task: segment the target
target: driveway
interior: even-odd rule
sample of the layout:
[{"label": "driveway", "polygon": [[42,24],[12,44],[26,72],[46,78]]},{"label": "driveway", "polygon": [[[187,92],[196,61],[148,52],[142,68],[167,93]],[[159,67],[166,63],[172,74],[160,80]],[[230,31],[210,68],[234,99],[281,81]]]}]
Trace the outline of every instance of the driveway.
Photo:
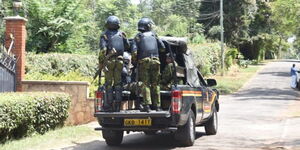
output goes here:
[{"label": "driveway", "polygon": [[223,150],[264,149],[262,150],[276,149],[280,150],[285,149],[300,149],[300,102],[299,100],[300,92],[292,89],[289,86],[290,81],[289,72],[291,65],[298,62],[288,61],[282,61],[278,62],[271,62],[266,65],[240,90],[233,94],[220,97],[219,128],[217,135],[211,136],[206,136],[203,127],[197,128],[197,139],[193,147],[178,147],[171,136],[167,134],[163,134],[156,136],[147,136],[142,133],[132,133],[125,136],[121,147],[110,147],[106,146],[105,141],[99,137],[99,139],[93,139],[59,149],[70,150],[91,150],[114,149],[116,150],[123,149],[196,149],[211,150],[218,149]]}]

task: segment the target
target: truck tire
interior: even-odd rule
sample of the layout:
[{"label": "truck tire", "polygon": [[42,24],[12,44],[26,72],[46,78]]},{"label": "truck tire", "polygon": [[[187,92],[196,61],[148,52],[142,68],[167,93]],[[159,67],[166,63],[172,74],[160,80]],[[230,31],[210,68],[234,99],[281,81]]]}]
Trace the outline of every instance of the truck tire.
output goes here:
[{"label": "truck tire", "polygon": [[188,114],[188,118],[187,122],[184,126],[178,127],[178,129],[175,133],[175,138],[181,145],[182,146],[193,146],[195,139],[196,134],[195,125],[195,116],[192,110],[190,110]]},{"label": "truck tire", "polygon": [[102,133],[107,145],[112,146],[117,146],[121,144],[123,139],[123,133],[124,133],[123,131],[109,130],[103,130]]},{"label": "truck tire", "polygon": [[209,120],[205,123],[205,131],[207,135],[215,135],[217,133],[218,125],[218,120],[217,111],[215,105],[214,105],[213,109],[213,113]]}]

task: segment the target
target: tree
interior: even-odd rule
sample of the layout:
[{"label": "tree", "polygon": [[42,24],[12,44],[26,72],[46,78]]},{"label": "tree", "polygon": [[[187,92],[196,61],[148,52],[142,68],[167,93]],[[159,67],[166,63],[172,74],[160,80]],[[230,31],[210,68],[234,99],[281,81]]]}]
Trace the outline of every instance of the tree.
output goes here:
[{"label": "tree", "polygon": [[72,34],[72,32],[75,26],[74,24],[80,17],[81,12],[78,9],[81,4],[79,0],[59,0],[47,1],[33,0],[29,0],[25,2],[28,8],[28,23],[27,27],[28,31],[28,37],[29,37],[27,42],[28,50],[32,51],[41,52],[55,52],[62,51],[60,52],[66,51],[66,47],[65,43]]},{"label": "tree", "polygon": [[0,0],[0,36],[3,36],[5,30],[4,23],[4,17],[7,16],[7,15],[12,13],[12,3],[10,1]]},{"label": "tree", "polygon": [[[273,29],[273,25],[271,19],[273,13],[271,9],[270,3],[263,0],[224,0],[224,14],[225,42],[229,45],[238,48],[240,52],[244,55],[246,59],[265,59],[265,52],[270,52],[275,54],[279,53],[273,45],[279,45],[275,42],[282,42],[281,40],[277,40],[278,38]],[[201,15],[211,20],[205,21],[199,21],[207,27],[206,31],[206,35],[211,38],[219,38],[219,34],[215,35],[219,30],[218,26],[219,20],[213,17],[213,11],[217,12],[219,3],[219,2],[207,2],[202,5],[200,9],[203,14]],[[203,15],[208,13],[212,14],[212,15]],[[199,19],[201,20],[201,16]]]},{"label": "tree", "polygon": [[281,41],[286,41],[288,37],[296,36],[296,41],[294,42],[294,46],[300,53],[300,25],[299,27],[300,21],[300,1],[298,0],[277,0],[272,3],[272,10],[274,14],[272,18],[272,20],[274,24],[274,28],[276,32],[276,34],[280,37]]}]

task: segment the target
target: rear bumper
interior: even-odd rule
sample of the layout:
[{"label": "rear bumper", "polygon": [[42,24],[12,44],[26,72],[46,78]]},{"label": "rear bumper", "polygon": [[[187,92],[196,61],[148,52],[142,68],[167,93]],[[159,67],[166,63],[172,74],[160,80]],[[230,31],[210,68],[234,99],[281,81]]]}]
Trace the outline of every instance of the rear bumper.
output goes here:
[{"label": "rear bumper", "polygon": [[142,112],[135,110],[131,110],[129,111],[111,112],[96,112],[94,115],[94,117],[101,118],[133,118],[137,117],[138,118],[145,118],[149,117],[154,118],[169,118],[171,115],[169,111],[160,111],[158,112],[154,111],[147,113],[149,112]]},{"label": "rear bumper", "polygon": [[127,131],[155,131],[159,130],[164,131],[176,131],[177,129],[177,127],[173,127],[159,128],[154,128],[138,127],[131,128],[121,127],[116,128],[112,127],[99,127],[94,129],[97,131],[108,130],[112,130]]},{"label": "rear bumper", "polygon": [[[172,119],[171,115],[169,111],[162,111],[156,112],[158,111],[152,111],[148,113],[146,112],[141,112],[138,110],[125,110],[127,111],[115,112],[96,112],[93,116],[97,117],[99,124],[103,127],[99,128],[96,128],[96,130],[112,130],[133,131],[137,131],[166,130],[170,131],[171,130],[177,130],[171,127],[173,127]],[[151,118],[152,122],[151,126],[124,126],[124,119],[140,119]]]}]

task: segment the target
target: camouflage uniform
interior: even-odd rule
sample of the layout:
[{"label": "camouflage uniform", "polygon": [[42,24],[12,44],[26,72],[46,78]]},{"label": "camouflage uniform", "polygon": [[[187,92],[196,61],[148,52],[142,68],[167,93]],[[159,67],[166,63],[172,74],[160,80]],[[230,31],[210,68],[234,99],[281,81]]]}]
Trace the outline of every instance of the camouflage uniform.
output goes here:
[{"label": "camouflage uniform", "polygon": [[[163,90],[170,90],[172,85],[175,83],[174,78],[174,68],[173,63],[168,63],[165,67],[162,73],[161,80],[160,84],[161,84]],[[177,64],[175,61],[175,66],[176,68]]]},{"label": "camouflage uniform", "polygon": [[[119,106],[118,106],[122,99],[122,83],[121,76],[123,65],[123,55],[124,51],[129,49],[130,47],[129,43],[124,32],[118,31],[119,26],[116,28],[111,29],[109,28],[103,33],[102,34],[100,38],[100,48],[99,61],[100,65],[106,63],[105,78],[105,85],[107,97],[105,104],[104,102],[104,107],[110,108],[114,100],[115,102],[116,108],[115,112],[119,110]],[[111,54],[114,49],[117,53],[111,57],[106,61],[108,62],[103,62],[105,56],[106,57],[110,52]],[[113,94],[114,93],[115,90],[115,99]]]},{"label": "camouflage uniform", "polygon": [[137,35],[134,40],[134,46],[135,44],[137,49],[138,69],[138,73],[139,81],[141,81],[142,82],[141,87],[141,91],[143,98],[143,104],[146,105],[150,105],[153,103],[155,108],[156,107],[160,107],[161,104],[160,99],[160,88],[159,84],[160,78],[160,68],[159,51],[164,51],[165,47],[163,43],[160,39],[158,39],[157,35],[151,31],[146,32],[142,33],[137,34]]}]

